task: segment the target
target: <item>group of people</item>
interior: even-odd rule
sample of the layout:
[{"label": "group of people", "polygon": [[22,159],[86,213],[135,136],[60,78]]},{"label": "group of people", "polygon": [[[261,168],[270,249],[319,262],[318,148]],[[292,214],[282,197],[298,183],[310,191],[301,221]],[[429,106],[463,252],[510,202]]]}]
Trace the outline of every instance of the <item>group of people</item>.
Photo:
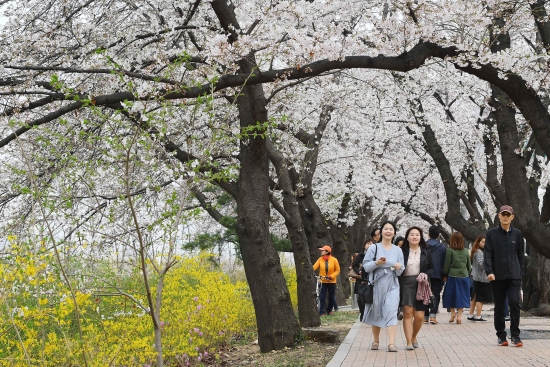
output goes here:
[{"label": "group of people", "polygon": [[[383,327],[387,332],[387,352],[397,352],[395,341],[398,320],[402,317],[407,351],[419,348],[418,335],[424,323],[438,324],[437,316],[441,297],[443,305],[450,313],[449,323],[462,324],[463,308],[469,308],[468,321],[486,321],[481,314],[483,303],[494,301],[494,323],[499,345],[504,346],[508,345],[505,327],[505,305],[507,300],[510,310],[510,328],[512,345],[523,346],[519,336],[520,298],[521,279],[524,271],[524,240],[520,231],[511,225],[515,212],[510,205],[501,206],[498,215],[501,225],[488,231],[486,236],[478,236],[470,252],[465,246],[463,235],[459,232],[452,233],[448,247],[438,241],[441,232],[436,225],[429,228],[429,239],[425,241],[422,229],[415,226],[408,228],[404,237],[395,238],[396,228],[394,223],[387,221],[371,233],[372,238],[365,243],[364,252],[357,254],[352,263],[352,269],[361,276],[356,282],[354,291],[357,295],[360,285],[373,285],[372,303],[366,304],[358,297],[361,321],[372,326],[373,341],[370,349],[377,350],[380,344],[380,332]],[[329,277],[331,266],[330,257],[324,260]],[[313,268],[320,268],[323,261],[318,261]],[[329,294],[334,291],[328,288]]]}]

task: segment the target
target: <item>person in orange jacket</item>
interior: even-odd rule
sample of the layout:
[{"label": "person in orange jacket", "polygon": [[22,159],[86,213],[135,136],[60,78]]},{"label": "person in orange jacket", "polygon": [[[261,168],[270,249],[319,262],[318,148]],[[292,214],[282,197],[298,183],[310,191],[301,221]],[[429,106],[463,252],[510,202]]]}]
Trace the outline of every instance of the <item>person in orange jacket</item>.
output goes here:
[{"label": "person in orange jacket", "polygon": [[326,245],[318,249],[321,251],[321,256],[313,266],[313,270],[315,271],[319,269],[319,273],[321,280],[320,307],[319,312],[321,316],[325,315],[325,309],[324,309],[327,290],[328,290],[328,302],[326,314],[331,315],[334,305],[334,298],[336,287],[336,278],[340,272],[340,268],[338,260],[331,255],[332,250],[330,246]]}]

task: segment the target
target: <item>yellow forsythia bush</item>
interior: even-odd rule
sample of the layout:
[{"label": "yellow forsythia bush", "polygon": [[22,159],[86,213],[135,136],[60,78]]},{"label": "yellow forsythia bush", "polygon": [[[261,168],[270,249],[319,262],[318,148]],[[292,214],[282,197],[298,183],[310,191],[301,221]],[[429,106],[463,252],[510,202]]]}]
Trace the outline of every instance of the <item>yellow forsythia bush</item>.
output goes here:
[{"label": "yellow forsythia bush", "polygon": [[[52,255],[45,252],[37,254],[33,251],[13,245],[12,252],[19,254],[0,261],[0,366],[68,366],[83,365],[84,355],[89,366],[153,366],[156,354],[154,343],[152,322],[148,314],[126,297],[117,295],[107,297],[96,290],[75,290],[73,299],[68,288],[62,281]],[[232,283],[227,275],[213,266],[207,254],[193,258],[181,260],[165,276],[160,316],[164,360],[167,366],[183,366],[197,364],[206,354],[215,352],[215,347],[228,341],[233,335],[256,331],[254,311],[247,284],[243,282]],[[74,303],[75,299],[80,311],[80,322],[83,339],[80,341]],[[143,305],[147,305],[143,291],[136,291],[131,295]],[[138,285],[141,279],[132,279]]]},{"label": "yellow forsythia bush", "polygon": [[297,285],[297,279],[295,267],[294,265],[283,261],[281,262],[284,278],[285,276],[287,286],[290,293],[291,301],[294,309],[296,312],[298,308]]}]

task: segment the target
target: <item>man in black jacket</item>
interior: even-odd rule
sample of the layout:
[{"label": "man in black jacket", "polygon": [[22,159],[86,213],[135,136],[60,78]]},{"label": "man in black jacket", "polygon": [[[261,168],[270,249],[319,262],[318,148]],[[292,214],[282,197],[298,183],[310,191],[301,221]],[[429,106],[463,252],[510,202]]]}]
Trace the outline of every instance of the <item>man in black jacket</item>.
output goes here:
[{"label": "man in black jacket", "polygon": [[436,315],[437,315],[441,297],[441,293],[443,286],[443,267],[445,262],[446,250],[446,246],[439,241],[438,240],[440,233],[440,228],[437,226],[431,226],[429,229],[429,239],[427,242],[431,255],[433,266],[433,271],[430,275],[431,289],[434,296],[434,307],[426,311],[425,314],[424,322],[428,322],[428,316],[430,324],[437,324]]},{"label": "man in black jacket", "polygon": [[494,314],[494,323],[499,345],[504,346],[509,345],[506,339],[504,307],[506,296],[508,296],[511,322],[510,328],[512,344],[519,347],[523,346],[520,336],[519,324],[520,320],[520,308],[519,304],[520,296],[521,281],[524,271],[524,239],[522,233],[510,225],[514,217],[514,211],[511,206],[505,205],[500,208],[499,214],[500,226],[492,229],[487,232],[484,250],[484,267],[491,285],[495,305]]}]

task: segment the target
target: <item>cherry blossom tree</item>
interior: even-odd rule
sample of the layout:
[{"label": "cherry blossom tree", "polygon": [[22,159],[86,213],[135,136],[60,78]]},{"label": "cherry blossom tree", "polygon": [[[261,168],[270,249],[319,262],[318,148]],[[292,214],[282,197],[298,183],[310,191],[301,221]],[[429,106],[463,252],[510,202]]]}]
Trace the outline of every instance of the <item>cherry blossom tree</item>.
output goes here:
[{"label": "cherry blossom tree", "polygon": [[[471,1],[344,1],[340,0],[294,1],[237,0],[151,1],[139,0],[23,1],[3,1],[7,23],[3,26],[0,77],[3,110],[0,128],[0,148],[10,166],[2,180],[6,224],[33,204],[27,175],[18,175],[24,166],[21,150],[32,152],[38,191],[61,190],[77,182],[86,190],[81,172],[74,168],[77,162],[100,162],[104,171],[92,176],[95,186],[120,173],[122,157],[110,155],[105,142],[116,136],[122,143],[139,131],[138,146],[147,146],[150,153],[134,156],[163,173],[154,178],[138,179],[131,186],[137,196],[151,192],[136,182],[162,189],[175,182],[196,187],[195,179],[216,184],[234,198],[238,212],[235,225],[257,315],[260,347],[263,352],[291,345],[299,333],[298,321],[292,315],[289,296],[269,234],[271,189],[269,160],[280,167],[295,165],[303,176],[282,191],[297,202],[302,225],[296,224],[298,213],[286,206],[287,221],[298,232],[303,226],[309,247],[324,241],[342,249],[338,256],[350,257],[341,239],[356,226],[364,228],[357,212],[394,215],[403,209],[435,224],[444,221],[470,238],[494,223],[490,213],[504,201],[517,208],[516,223],[537,253],[550,258],[548,218],[550,204],[547,158],[550,152],[550,117],[547,110],[548,54],[547,5],[544,0],[528,3],[494,0],[472,5]],[[314,150],[316,127],[322,106],[333,106],[334,128],[323,133],[323,145]],[[276,109],[306,111],[308,98],[318,112],[291,119],[296,126],[281,133],[276,129],[285,115]],[[315,95],[303,92],[299,98],[276,100],[288,91],[302,91],[304,80],[324,84]],[[54,213],[41,219],[59,220],[59,229],[71,237],[78,224]],[[289,144],[302,127],[307,145]],[[327,103],[321,88],[337,91],[338,98]],[[300,236],[294,256],[304,256],[304,237]],[[270,144],[276,147],[288,163],[282,163]],[[376,140],[356,133],[375,131]],[[74,170],[65,179],[61,173],[69,166]],[[269,140],[271,134],[282,139],[282,144]],[[98,207],[87,203],[91,216]],[[70,189],[65,200],[74,202]],[[112,216],[128,219],[128,213]]]}]

